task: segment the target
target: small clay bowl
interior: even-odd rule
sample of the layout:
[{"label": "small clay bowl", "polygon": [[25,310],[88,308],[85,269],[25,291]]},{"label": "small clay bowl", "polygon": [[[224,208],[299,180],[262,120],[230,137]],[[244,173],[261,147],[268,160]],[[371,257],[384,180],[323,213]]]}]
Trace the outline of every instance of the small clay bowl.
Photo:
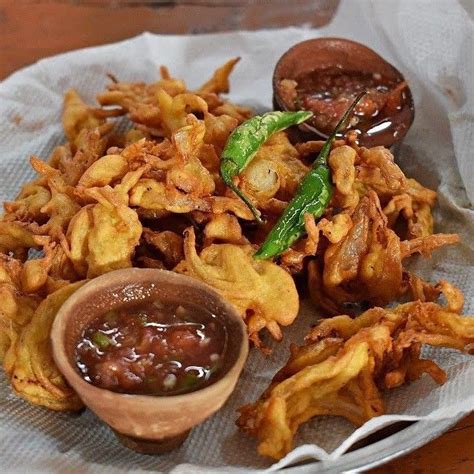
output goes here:
[{"label": "small clay bowl", "polygon": [[[248,355],[248,338],[245,324],[235,308],[210,287],[199,281],[183,275],[162,270],[130,268],[111,272],[91,280],[72,295],[60,309],[53,324],[51,337],[54,359],[59,369],[87,407],[112,428],[121,442],[131,449],[148,454],[162,453],[174,449],[183,443],[192,427],[202,422],[221,408],[233,391]],[[163,397],[158,396],[121,394],[97,387],[85,381],[76,367],[75,350],[83,331],[92,320],[110,310],[132,306],[138,302],[143,303],[157,300],[184,304],[188,303],[202,307],[214,314],[226,328],[229,336],[228,344],[220,377],[214,383],[190,393]]]},{"label": "small clay bowl", "polygon": [[[300,42],[285,52],[276,65],[273,76],[274,108],[280,110],[295,110],[294,104],[289,102],[285,95],[280,93],[280,82],[284,79],[295,80],[304,75],[332,68],[337,68],[344,72],[371,74],[378,73],[390,80],[397,82],[401,82],[405,80],[403,76],[397,69],[368,47],[356,42],[339,38],[320,38]],[[392,122],[391,126],[378,133],[371,135],[361,134],[358,141],[360,145],[371,147],[380,145],[390,147],[403,139],[414,120],[414,105],[411,92],[408,86],[404,88],[404,107],[395,115],[390,117]],[[328,135],[306,122],[293,129],[293,140],[298,141],[305,141],[319,139],[326,139]]]}]

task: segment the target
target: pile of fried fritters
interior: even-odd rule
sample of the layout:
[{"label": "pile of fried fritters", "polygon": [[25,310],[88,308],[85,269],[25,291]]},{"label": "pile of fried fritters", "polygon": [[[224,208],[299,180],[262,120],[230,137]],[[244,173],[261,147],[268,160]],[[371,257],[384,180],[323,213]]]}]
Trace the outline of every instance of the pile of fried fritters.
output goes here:
[{"label": "pile of fried fritters", "polygon": [[[294,348],[288,365],[278,373],[269,389],[256,404],[243,408],[239,424],[260,439],[260,452],[278,459],[290,449],[297,426],[312,416],[329,413],[344,416],[357,424],[383,412],[379,389],[394,387],[427,371],[440,383],[444,373],[432,362],[419,359],[421,344],[426,343],[463,349],[474,340],[474,320],[460,317],[462,294],[446,282],[432,284],[407,271],[402,264],[412,253],[427,256],[438,247],[459,241],[457,235],[433,234],[432,212],[437,194],[404,175],[387,148],[359,148],[355,134],[335,142],[329,158],[334,187],[332,202],[318,223],[310,214],[305,217],[306,236],[274,261],[257,261],[252,256],[284,209],[324,143],[316,141],[293,145],[284,131],[273,135],[235,182],[264,214],[265,223],[258,226],[248,208],[223,182],[219,174],[220,155],[231,132],[252,115],[252,111],[223,99],[236,58],[216,70],[211,79],[196,91],[188,91],[183,81],[170,77],[166,68],[161,68],[161,80],[152,84],[119,82],[113,75],[108,89],[97,96],[100,107],[89,107],[73,89],[65,93],[63,123],[68,144],[56,147],[47,161],[33,156],[29,161],[39,176],[24,186],[15,200],[4,204],[5,212],[0,221],[0,359],[16,393],[31,402],[56,410],[78,410],[83,404],[61,376],[52,358],[48,332],[60,305],[85,281],[110,271],[133,266],[173,270],[204,281],[225,296],[241,312],[254,345],[268,352],[259,335],[265,327],[274,339],[282,339],[281,327],[291,324],[298,314],[299,297],[295,281],[305,281],[312,299],[327,315],[352,314],[371,307],[359,317],[340,316],[326,320],[310,332],[306,346]],[[127,116],[133,126],[124,133],[116,133],[113,117]],[[447,309],[433,303],[443,291],[448,301]],[[379,308],[400,300],[409,301],[394,309]]]}]

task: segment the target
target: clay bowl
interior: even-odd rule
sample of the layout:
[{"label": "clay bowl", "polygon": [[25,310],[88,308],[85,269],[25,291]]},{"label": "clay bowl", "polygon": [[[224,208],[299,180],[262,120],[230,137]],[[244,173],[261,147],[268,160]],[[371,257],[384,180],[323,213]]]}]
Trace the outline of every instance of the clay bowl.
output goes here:
[{"label": "clay bowl", "polygon": [[[54,359],[59,369],[83,401],[93,412],[113,429],[122,443],[136,451],[148,454],[166,452],[180,445],[186,438],[192,427],[202,422],[220,409],[233,391],[248,355],[248,339],[245,325],[237,311],[212,288],[190,277],[162,270],[130,268],[109,273],[94,279],[83,286],[67,300],[58,313],[54,322],[51,336]],[[164,397],[156,396],[121,394],[97,387],[85,381],[76,368],[75,357],[76,344],[85,328],[93,319],[109,310],[131,306],[138,302],[157,301],[189,303],[203,307],[217,316],[225,326],[230,337],[220,378],[210,385],[190,393]]]},{"label": "clay bowl", "polygon": [[[295,110],[294,104],[285,99],[284,94],[280,94],[280,81],[284,79],[295,80],[303,75],[317,71],[336,67],[343,71],[368,74],[379,73],[386,78],[399,82],[404,81],[404,77],[397,69],[368,47],[356,42],[339,38],[321,38],[300,42],[288,50],[280,59],[275,68],[273,77],[274,107],[280,110]],[[399,142],[404,138],[414,119],[414,107],[412,95],[410,90],[407,86],[404,90],[405,98],[405,105],[396,115],[391,117],[391,126],[378,133],[370,135],[363,134],[359,136],[359,143],[364,146],[369,147],[380,145],[390,147]],[[328,138],[326,134],[306,122],[293,129],[293,140],[298,141],[303,141]]]}]

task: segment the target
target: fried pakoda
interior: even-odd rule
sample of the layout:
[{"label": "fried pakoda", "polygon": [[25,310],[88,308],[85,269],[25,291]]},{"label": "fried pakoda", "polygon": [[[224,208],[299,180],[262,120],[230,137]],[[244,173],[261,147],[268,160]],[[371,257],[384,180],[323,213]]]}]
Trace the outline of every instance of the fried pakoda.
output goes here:
[{"label": "fried pakoda", "polygon": [[402,171],[394,162],[394,158],[390,151],[383,147],[375,147],[370,149],[360,148],[355,144],[351,146],[343,145],[333,149],[330,155],[329,160],[335,186],[335,193],[333,199],[333,205],[345,209],[353,209],[358,203],[360,198],[365,195],[371,190],[376,192],[389,221],[390,228],[395,228],[397,221],[403,220],[407,229],[399,229],[401,238],[406,239],[425,236],[433,233],[433,223],[430,209],[435,205],[436,196],[435,192],[423,186],[413,179],[406,178]]},{"label": "fried pakoda", "polygon": [[22,262],[12,257],[5,256],[0,253],[0,362],[4,363],[5,369],[9,364],[7,355],[10,349],[15,343],[21,331],[30,321],[37,307],[41,301],[40,297],[36,295],[28,295],[22,291],[22,276],[24,271]]},{"label": "fried pakoda", "polygon": [[256,403],[245,406],[240,409],[239,427],[259,439],[258,453],[279,460],[292,449],[294,436],[300,425],[317,415],[332,415],[344,417],[355,425],[360,425],[373,417],[385,413],[381,391],[399,386],[406,382],[416,380],[427,372],[439,385],[446,381],[446,373],[431,360],[420,359],[421,345],[427,344],[467,351],[474,341],[474,317],[462,317],[452,309],[459,309],[459,291],[443,281],[442,285],[448,304],[445,308],[434,303],[410,302],[391,309],[373,308],[354,319],[345,315],[323,320],[307,336],[305,346],[291,345],[291,355],[286,365],[275,376],[270,386]]},{"label": "fried pakoda", "polygon": [[215,188],[214,180],[211,174],[204,166],[199,158],[204,142],[204,137],[206,129],[204,122],[198,120],[190,116],[186,123],[175,132],[172,136],[172,141],[176,149],[179,159],[176,165],[171,168],[167,173],[166,180],[167,185],[175,188],[185,193],[189,193],[195,196],[209,196],[214,192]]},{"label": "fried pakoda", "polygon": [[[280,340],[282,336],[280,326],[285,326],[291,324],[297,315],[299,307],[299,300],[297,291],[293,280],[289,274],[272,262],[264,261],[257,261],[252,258],[252,246],[242,246],[231,244],[213,244],[203,250],[200,255],[197,255],[194,229],[190,228],[186,231],[184,246],[185,259],[176,267],[175,271],[197,278],[213,287],[233,304],[239,311],[246,322],[250,337],[257,346],[262,346],[259,336],[260,331],[266,328],[275,339]],[[277,297],[280,304],[274,304]]]},{"label": "fried pakoda", "polygon": [[23,330],[10,349],[12,355],[6,371],[16,393],[30,402],[55,410],[77,410],[82,408],[83,404],[73,390],[69,387],[53,361],[50,344],[50,330],[57,312],[66,299],[84,283],[78,282],[60,289],[47,297],[37,308],[29,323]]},{"label": "fried pakoda", "polygon": [[370,189],[360,200],[350,217],[352,222],[351,228],[343,238],[334,243],[329,244],[323,255],[323,262],[313,260],[309,265],[309,290],[314,301],[328,311],[335,313],[342,311],[347,303],[367,303],[372,306],[384,306],[392,301],[396,301],[409,290],[405,280],[402,260],[415,252],[428,253],[432,250],[443,245],[459,242],[458,235],[436,234],[401,242],[397,234],[388,227],[388,220],[381,208],[378,195]]},{"label": "fried pakoda", "polygon": [[[91,188],[84,190],[85,195],[96,200],[97,204],[86,206],[79,213],[75,215],[68,230],[68,237],[70,252],[70,258],[78,274],[84,277],[91,278],[110,271],[133,266],[131,260],[135,248],[138,244],[142,233],[142,226],[135,210],[128,207],[128,196],[127,192],[138,180],[141,173],[132,173],[124,177],[122,183],[114,188],[107,186],[100,188]],[[123,189],[120,187],[126,183],[127,188]]]}]

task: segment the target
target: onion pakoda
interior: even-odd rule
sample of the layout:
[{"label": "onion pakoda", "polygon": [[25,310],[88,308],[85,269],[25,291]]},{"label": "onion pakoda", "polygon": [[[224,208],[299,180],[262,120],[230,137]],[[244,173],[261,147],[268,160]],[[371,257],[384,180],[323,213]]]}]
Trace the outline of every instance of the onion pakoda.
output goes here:
[{"label": "onion pakoda", "polygon": [[382,415],[385,411],[381,392],[420,378],[426,372],[439,384],[445,383],[446,374],[435,362],[420,358],[422,344],[452,348],[462,351],[468,351],[474,342],[474,316],[463,317],[458,314],[462,306],[462,294],[446,282],[441,282],[441,288],[448,302],[447,308],[434,303],[416,301],[385,309],[377,307],[370,309],[356,318],[343,315],[323,320],[309,333],[303,346],[291,345],[291,355],[287,363],[275,376],[271,384],[258,401],[240,409],[239,427],[249,434],[258,438],[258,453],[279,460],[292,449],[295,434],[301,424],[318,415],[331,415],[344,417],[355,425],[361,425],[372,417]]},{"label": "onion pakoda", "polygon": [[[185,258],[174,270],[199,279],[213,287],[224,296],[238,309],[248,326],[249,336],[258,347],[262,347],[258,332],[265,327],[276,340],[281,340],[282,336],[280,325],[285,326],[291,324],[297,316],[299,305],[298,294],[293,280],[289,274],[272,262],[258,261],[252,258],[253,247],[230,244],[213,244],[205,248],[198,256],[195,246],[195,236],[193,228],[189,228],[185,235],[184,250]],[[279,304],[275,304],[275,299],[279,299]]]}]

